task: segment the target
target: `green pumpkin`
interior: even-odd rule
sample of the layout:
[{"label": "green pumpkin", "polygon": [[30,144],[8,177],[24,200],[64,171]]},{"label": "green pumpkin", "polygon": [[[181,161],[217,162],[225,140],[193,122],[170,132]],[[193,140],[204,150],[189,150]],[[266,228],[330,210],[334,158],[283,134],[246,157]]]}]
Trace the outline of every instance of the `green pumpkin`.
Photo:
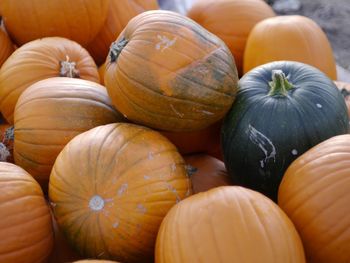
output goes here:
[{"label": "green pumpkin", "polygon": [[225,165],[232,180],[236,183],[263,193],[276,201],[278,188],[284,173],[293,160],[315,145],[333,136],[348,133],[349,127],[349,120],[344,99],[334,83],[319,70],[311,66],[302,63],[285,61],[279,61],[266,64],[258,67],[245,74],[239,82],[239,89],[236,100],[231,109],[225,118],[222,129],[222,145]]}]

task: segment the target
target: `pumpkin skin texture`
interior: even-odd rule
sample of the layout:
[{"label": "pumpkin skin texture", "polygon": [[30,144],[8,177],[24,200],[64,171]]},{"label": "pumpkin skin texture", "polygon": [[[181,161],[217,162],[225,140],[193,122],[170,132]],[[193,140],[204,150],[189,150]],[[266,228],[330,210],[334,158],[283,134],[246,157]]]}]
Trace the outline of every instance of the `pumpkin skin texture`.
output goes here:
[{"label": "pumpkin skin texture", "polygon": [[0,109],[5,119],[11,124],[13,124],[13,117],[15,106],[19,97],[23,91],[31,85],[38,81],[49,78],[62,76],[67,77],[72,77],[84,79],[96,82],[100,82],[97,68],[93,60],[85,49],[75,42],[67,39],[55,37],[51,37],[33,41],[17,49],[8,59],[0,69]]},{"label": "pumpkin skin texture", "polygon": [[337,263],[350,262],[350,208],[349,204],[350,200],[350,135],[346,134],[333,137],[317,145],[305,153],[292,163],[286,172],[279,189],[278,198],[278,204],[287,214],[294,223],[302,239],[305,249],[306,256],[309,263]]},{"label": "pumpkin skin texture", "polygon": [[102,64],[98,69],[100,80],[101,85],[104,85],[104,80],[105,68],[105,64]]},{"label": "pumpkin skin texture", "polygon": [[187,15],[189,17],[201,25],[209,31],[221,38],[227,45],[234,56],[238,72],[241,77],[243,68],[243,56],[247,39],[250,32],[254,26],[256,24],[264,19],[275,16],[273,9],[263,0],[247,0],[243,1],[239,0],[198,0],[189,11]]},{"label": "pumpkin skin texture", "polygon": [[90,43],[87,47],[87,49],[98,65],[104,63],[108,54],[111,43],[116,40],[125,27],[129,21],[131,19],[137,15],[147,10],[160,9],[156,0],[110,0],[110,5],[108,13],[107,18],[104,25],[101,29],[97,36]]},{"label": "pumpkin skin texture", "polygon": [[156,263],[178,263],[207,262],[238,263],[242,262],[251,263],[259,262],[263,263],[278,262],[305,262],[303,247],[299,236],[292,223],[282,210],[270,200],[258,192],[235,186],[223,186],[201,193],[192,196],[173,207],[163,220],[158,234],[156,246]]},{"label": "pumpkin skin texture", "polygon": [[21,95],[16,106],[15,113],[15,128],[14,155],[15,163],[19,165],[31,174],[46,189],[51,169],[58,154],[69,141],[78,134],[100,125],[122,121],[123,117],[115,110],[111,104],[105,88],[97,83],[79,79],[58,77],[40,81],[31,86]]},{"label": "pumpkin skin texture", "polygon": [[334,82],[342,94],[345,100],[348,111],[348,115],[350,116],[350,83],[343,82],[339,81],[336,81]]},{"label": "pumpkin skin texture", "polygon": [[33,263],[42,263],[46,262],[53,246],[53,232],[49,207],[46,202],[39,184],[25,171],[21,168],[13,164],[0,162],[0,212],[1,216],[0,221],[0,262]]},{"label": "pumpkin skin texture", "polygon": [[244,74],[257,66],[274,61],[285,60],[296,61],[311,65],[319,69],[327,75],[330,79],[337,80],[336,65],[331,46],[326,35],[318,25],[311,19],[303,16],[294,15],[290,16],[278,16],[266,19],[255,25],[248,38],[244,55]]},{"label": "pumpkin skin texture", "polygon": [[248,187],[263,193],[276,201],[278,187],[285,171],[295,159],[313,146],[333,136],[348,133],[349,129],[349,119],[346,106],[343,97],[332,81],[316,68],[299,62],[280,61],[266,64],[256,68],[245,75],[239,82],[239,90],[236,102],[224,120],[222,131],[222,145],[225,165],[231,178],[240,185]]},{"label": "pumpkin skin texture", "polygon": [[221,40],[190,19],[170,11],[157,10],[144,12],[131,20],[117,41],[112,44],[111,49],[106,61],[105,82],[108,92],[116,108],[132,121],[155,129],[169,131],[190,131],[201,130],[222,119],[231,106],[235,98],[237,82],[237,72],[233,58],[229,50]]},{"label": "pumpkin skin texture", "polygon": [[170,208],[191,193],[191,186],[184,160],[173,145],[167,139],[157,132],[144,127],[131,124],[119,123],[97,127],[74,138],[61,152],[56,161],[50,177],[49,192],[50,199],[53,204],[53,210],[60,228],[64,232],[70,243],[74,245],[81,255],[90,258],[110,259],[125,262],[153,262],[154,247],[159,226],[163,218]]},{"label": "pumpkin skin texture", "polygon": [[211,156],[203,154],[196,154],[194,155],[185,155],[184,158],[185,162],[191,167],[191,178],[193,193],[194,194],[201,192],[204,192],[216,187],[230,185],[230,181],[224,164],[223,162]]},{"label": "pumpkin skin texture", "polygon": [[0,68],[2,65],[6,60],[13,52],[14,51],[14,47],[11,41],[6,33],[0,27]]},{"label": "pumpkin skin texture", "polygon": [[4,23],[11,37],[17,45],[22,45],[28,42],[39,38],[57,36],[71,39],[82,45],[88,44],[97,34],[103,25],[107,16],[107,12],[110,4],[109,0],[83,0],[79,1],[61,0],[2,0],[0,6]]}]

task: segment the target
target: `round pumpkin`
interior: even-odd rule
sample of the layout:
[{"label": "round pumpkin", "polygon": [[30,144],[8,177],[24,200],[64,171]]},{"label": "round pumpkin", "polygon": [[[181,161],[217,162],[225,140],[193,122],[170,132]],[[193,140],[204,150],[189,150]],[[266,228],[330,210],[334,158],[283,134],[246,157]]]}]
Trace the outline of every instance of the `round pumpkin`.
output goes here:
[{"label": "round pumpkin", "polygon": [[11,124],[3,123],[5,124],[0,124],[0,161],[10,162],[12,163],[14,162],[13,155],[14,134],[14,128]]},{"label": "round pumpkin", "polygon": [[337,86],[344,98],[348,109],[348,114],[350,117],[350,83],[343,82],[339,81],[335,81],[336,86]]},{"label": "round pumpkin", "polygon": [[91,41],[87,47],[87,49],[98,65],[100,65],[104,63],[108,54],[111,43],[116,40],[119,35],[128,23],[130,19],[143,12],[147,10],[159,9],[158,5],[157,0],[110,0],[110,6],[108,12],[107,18],[103,26],[97,36]]},{"label": "round pumpkin", "polygon": [[299,62],[280,61],[266,64],[255,68],[240,79],[239,90],[236,101],[224,121],[222,132],[222,144],[224,159],[229,175],[239,184],[261,192],[275,200],[277,196],[278,187],[285,171],[295,159],[313,146],[333,136],[348,133],[349,129],[349,119],[346,106],[343,97],[332,81],[316,68]]},{"label": "round pumpkin", "polygon": [[267,18],[275,16],[273,9],[263,0],[198,0],[188,12],[187,16],[196,21],[205,28],[219,37],[226,43],[233,55],[235,60],[239,75],[242,76],[243,66],[243,56],[247,39],[250,32],[255,24]]},{"label": "round pumpkin", "polygon": [[278,16],[266,19],[255,25],[248,38],[244,55],[244,74],[257,66],[273,61],[284,60],[296,61],[311,65],[319,69],[331,79],[336,80],[337,78],[336,65],[331,46],[326,35],[318,25],[311,19],[303,16],[295,15],[289,16]]},{"label": "round pumpkin", "polygon": [[51,169],[58,154],[69,141],[78,134],[100,125],[122,121],[123,117],[115,110],[111,104],[105,88],[97,83],[79,79],[58,77],[56,78],[51,78],[37,82],[24,91],[20,97],[16,106],[15,113],[15,126],[14,155],[15,163],[19,165],[26,170],[45,187],[48,181]]},{"label": "round pumpkin", "polygon": [[96,82],[99,82],[99,77],[96,65],[85,49],[75,42],[67,39],[55,37],[51,37],[33,41],[21,47],[14,52],[3,65],[0,70],[0,110],[7,121],[13,125],[13,116],[16,103],[22,92],[31,85],[40,80],[58,76],[80,78]]},{"label": "round pumpkin", "polygon": [[111,259],[123,262],[153,262],[154,247],[159,226],[164,216],[171,207],[191,193],[191,184],[188,178],[184,160],[173,145],[159,133],[144,127],[131,124],[119,123],[97,127],[76,137],[70,141],[57,158],[50,177],[49,195],[58,224],[68,239],[78,250],[84,256],[94,258]]},{"label": "round pumpkin", "polygon": [[0,256],[0,262],[33,263],[43,263],[47,261],[53,246],[53,232],[49,207],[46,202],[41,189],[37,182],[25,171],[21,168],[13,164],[0,162]]},{"label": "round pumpkin", "polygon": [[19,46],[33,40],[45,37],[59,36],[71,39],[83,45],[85,45],[92,41],[103,25],[107,16],[110,0],[82,0],[78,1],[64,0],[2,0],[0,6],[4,23],[10,35]]},{"label": "round pumpkin", "polygon": [[302,239],[304,245],[307,258],[309,263],[337,263],[350,262],[350,188],[350,135],[340,135],[329,139],[317,145],[305,153],[292,163],[286,172],[279,189],[278,198],[278,204],[287,214],[294,223]]},{"label": "round pumpkin", "polygon": [[227,46],[217,37],[207,31],[192,20],[174,12],[158,10],[144,12],[131,20],[117,41],[112,44],[110,52],[106,62],[105,83],[112,100],[117,109],[125,115],[131,121],[160,130],[173,131],[188,131],[201,130],[222,119],[233,103],[236,94],[237,74],[235,63]]},{"label": "round pumpkin", "polygon": [[221,186],[226,186],[230,184],[229,176],[228,175],[224,163],[214,157],[204,154],[197,154],[193,155],[185,155],[184,158],[185,161],[188,166],[188,170],[191,176],[190,176],[192,184],[193,193],[204,192],[213,188]]},{"label": "round pumpkin", "polygon": [[0,30],[0,68],[7,59],[13,52],[14,51],[14,47],[11,41],[8,36],[1,27]]},{"label": "round pumpkin", "polygon": [[223,186],[201,193],[192,196],[173,207],[163,220],[158,234],[156,246],[156,263],[191,263],[195,262],[254,263],[288,262],[293,263],[305,262],[303,247],[300,238],[291,221],[277,205],[260,193],[244,188],[232,186]]}]

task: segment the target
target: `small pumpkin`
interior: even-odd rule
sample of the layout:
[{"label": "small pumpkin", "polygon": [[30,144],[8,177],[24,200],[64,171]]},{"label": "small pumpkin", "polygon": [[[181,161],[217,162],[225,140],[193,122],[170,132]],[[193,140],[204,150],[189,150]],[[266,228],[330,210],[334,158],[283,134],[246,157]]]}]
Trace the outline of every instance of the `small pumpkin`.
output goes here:
[{"label": "small pumpkin", "polygon": [[143,12],[131,20],[117,41],[112,44],[109,55],[106,62],[105,83],[114,105],[121,112],[131,121],[159,130],[174,131],[192,131],[204,129],[221,119],[231,107],[235,97],[237,85],[237,72],[233,58],[228,48],[220,39],[203,28],[192,20],[174,12],[161,10]]},{"label": "small pumpkin", "polygon": [[226,43],[233,55],[235,60],[239,75],[242,76],[243,66],[243,56],[247,39],[250,32],[255,24],[267,18],[274,17],[275,15],[274,11],[267,3],[262,0],[201,0],[196,2],[188,12],[187,16],[194,20],[205,28],[219,37]]},{"label": "small pumpkin", "polygon": [[157,0],[110,0],[110,6],[108,12],[107,18],[104,24],[96,37],[91,41],[87,47],[87,49],[98,65],[100,65],[104,63],[108,54],[111,43],[116,40],[119,35],[125,27],[129,21],[131,19],[137,15],[147,10],[159,9],[158,5]]},{"label": "small pumpkin", "polygon": [[179,203],[171,209],[162,222],[157,238],[156,249],[156,263],[182,263],[205,262],[242,263],[240,262],[253,263],[289,262],[298,263],[305,263],[305,258],[303,248],[300,238],[292,222],[278,206],[260,193],[244,188],[233,186],[222,186],[203,193],[196,194]]},{"label": "small pumpkin", "polygon": [[11,124],[3,123],[5,124],[0,124],[0,161],[10,162],[12,163],[14,162],[13,155],[14,134],[14,128]]},{"label": "small pumpkin", "polygon": [[339,81],[335,81],[336,86],[337,86],[344,98],[348,109],[348,114],[350,117],[350,83],[343,82]]},{"label": "small pumpkin", "polygon": [[39,185],[28,173],[21,168],[13,164],[0,162],[0,256],[0,262],[10,262],[33,263],[46,262],[49,256],[53,246],[53,232],[50,211]]},{"label": "small pumpkin", "polygon": [[99,82],[99,77],[96,65],[93,60],[85,49],[75,42],[67,39],[54,37],[39,39],[26,44],[21,47],[14,52],[3,65],[0,70],[0,110],[7,121],[13,125],[13,116],[16,103],[21,93],[31,85],[38,81],[52,77],[57,77],[61,76],[66,77],[80,78],[96,82]]},{"label": "small pumpkin", "polygon": [[216,158],[209,155],[203,154],[195,154],[193,155],[184,155],[184,159],[187,165],[189,165],[190,176],[192,184],[193,194],[206,191],[216,187],[230,185],[230,181],[224,163]]},{"label": "small pumpkin", "polygon": [[285,60],[296,61],[311,65],[319,69],[331,79],[336,80],[337,78],[336,65],[331,46],[327,37],[318,24],[311,19],[303,16],[295,15],[288,16],[278,16],[266,19],[255,25],[248,38],[244,55],[244,74],[257,66],[274,61]]},{"label": "small pumpkin", "polygon": [[164,216],[171,207],[191,193],[191,186],[184,160],[173,145],[159,133],[144,127],[131,124],[119,123],[100,126],[81,134],[72,139],[58,156],[50,176],[49,195],[57,222],[69,241],[75,246],[82,255],[86,257],[117,260],[123,262],[152,262],[155,242],[159,226]]},{"label": "small pumpkin", "polygon": [[2,28],[0,28],[0,68],[7,59],[13,52],[14,50],[14,46],[7,34],[6,34]]},{"label": "small pumpkin", "polygon": [[20,97],[16,105],[15,114],[15,126],[14,155],[15,163],[19,165],[34,176],[41,184],[46,189],[51,169],[57,156],[63,148],[72,138],[81,133],[97,126],[124,120],[120,113],[115,110],[110,101],[105,88],[97,83],[80,79],[58,77],[56,78],[51,78],[37,82],[24,91]]},{"label": "small pumpkin", "polygon": [[107,16],[110,0],[83,0],[79,1],[63,0],[2,0],[0,6],[4,23],[10,35],[19,46],[33,40],[45,37],[59,36],[71,39],[83,45],[85,45],[92,41],[102,27]]},{"label": "small pumpkin", "polygon": [[292,163],[286,172],[279,189],[278,196],[278,204],[284,210],[295,225],[302,239],[305,249],[306,256],[309,263],[337,263],[350,262],[350,188],[350,135],[346,134],[333,137],[317,145],[302,155]]},{"label": "small pumpkin", "polygon": [[224,121],[222,132],[222,145],[225,164],[231,177],[241,185],[257,190],[276,200],[278,187],[285,171],[294,160],[313,146],[331,137],[349,132],[349,119],[346,106],[343,97],[333,82],[320,71],[312,66],[297,62],[280,61],[270,63],[257,67],[245,75],[239,82],[239,90],[236,101]]}]

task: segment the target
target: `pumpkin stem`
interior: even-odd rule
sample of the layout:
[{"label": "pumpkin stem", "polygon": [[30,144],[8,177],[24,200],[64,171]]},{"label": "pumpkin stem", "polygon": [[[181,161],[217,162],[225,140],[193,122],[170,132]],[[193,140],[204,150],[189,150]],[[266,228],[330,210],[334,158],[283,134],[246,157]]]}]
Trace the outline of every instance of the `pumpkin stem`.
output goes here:
[{"label": "pumpkin stem", "polygon": [[287,79],[287,78],[282,70],[273,70],[272,73],[272,81],[268,83],[271,89],[270,88],[269,96],[273,96],[278,95],[287,96],[289,89],[290,91],[293,87],[293,86]]},{"label": "pumpkin stem", "polygon": [[192,177],[198,170],[197,168],[190,165],[185,165],[185,167],[188,177]]},{"label": "pumpkin stem", "polygon": [[350,96],[350,93],[347,89],[343,88],[341,90],[341,94],[342,94],[344,98],[346,98]]},{"label": "pumpkin stem", "polygon": [[69,57],[67,54],[66,59],[66,61],[60,61],[60,67],[61,65],[60,72],[60,76],[63,77],[75,78],[79,78],[79,71],[74,67],[76,67],[76,63],[71,61],[69,61]]},{"label": "pumpkin stem", "polygon": [[124,37],[122,39],[117,42],[113,42],[111,45],[110,50],[110,59],[112,63],[116,61],[118,58],[123,48],[128,44],[128,40]]}]

